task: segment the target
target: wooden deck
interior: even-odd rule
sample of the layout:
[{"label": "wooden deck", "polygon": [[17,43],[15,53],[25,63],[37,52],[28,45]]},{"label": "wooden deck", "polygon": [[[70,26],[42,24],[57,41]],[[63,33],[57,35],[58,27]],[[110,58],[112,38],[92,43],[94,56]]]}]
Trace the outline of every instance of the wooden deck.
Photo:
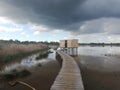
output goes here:
[{"label": "wooden deck", "polygon": [[70,56],[63,52],[59,51],[56,52],[61,56],[62,60],[62,66],[60,71],[53,84],[50,90],[84,90],[83,84],[81,76],[80,70],[74,59]]}]

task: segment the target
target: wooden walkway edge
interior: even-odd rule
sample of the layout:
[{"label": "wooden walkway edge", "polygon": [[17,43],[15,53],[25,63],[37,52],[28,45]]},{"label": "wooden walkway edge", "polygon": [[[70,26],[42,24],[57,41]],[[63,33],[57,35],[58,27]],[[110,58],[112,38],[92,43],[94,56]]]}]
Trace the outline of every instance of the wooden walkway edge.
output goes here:
[{"label": "wooden walkway edge", "polygon": [[60,71],[53,84],[54,85],[52,85],[50,90],[84,90],[84,88],[81,75],[80,70],[77,64],[73,58],[65,53],[60,51],[55,51],[61,56],[62,60],[62,66]]}]

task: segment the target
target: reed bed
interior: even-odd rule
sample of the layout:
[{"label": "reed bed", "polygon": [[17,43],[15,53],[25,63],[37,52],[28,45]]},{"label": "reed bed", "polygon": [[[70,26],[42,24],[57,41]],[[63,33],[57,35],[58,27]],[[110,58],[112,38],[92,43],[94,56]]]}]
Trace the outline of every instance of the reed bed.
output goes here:
[{"label": "reed bed", "polygon": [[46,46],[42,44],[26,44],[28,45],[24,44],[3,44],[1,45],[0,46],[0,61],[4,61],[5,62],[19,58],[25,56],[35,53],[42,51],[40,52],[42,52],[46,50],[48,50],[47,46]]}]

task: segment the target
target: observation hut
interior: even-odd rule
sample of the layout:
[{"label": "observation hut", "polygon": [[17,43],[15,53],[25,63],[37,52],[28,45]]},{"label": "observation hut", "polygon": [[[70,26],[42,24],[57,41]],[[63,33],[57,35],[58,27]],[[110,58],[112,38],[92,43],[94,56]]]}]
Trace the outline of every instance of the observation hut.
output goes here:
[{"label": "observation hut", "polygon": [[67,54],[74,56],[74,55],[78,55],[78,39],[71,39],[67,40],[60,40],[60,46],[61,50],[65,51]]}]

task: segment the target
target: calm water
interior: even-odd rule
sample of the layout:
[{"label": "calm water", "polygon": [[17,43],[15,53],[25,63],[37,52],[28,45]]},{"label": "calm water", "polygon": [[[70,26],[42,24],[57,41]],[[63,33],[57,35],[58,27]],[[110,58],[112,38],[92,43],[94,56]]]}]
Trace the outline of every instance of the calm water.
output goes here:
[{"label": "calm water", "polygon": [[[54,53],[50,53],[47,58],[36,60],[36,58],[37,54],[29,56],[25,58],[20,61],[16,62],[13,62],[4,66],[3,70],[4,72],[8,72],[15,69],[21,69],[26,68],[24,69],[29,69],[29,70],[31,73],[32,74],[26,77],[14,79],[16,80],[14,81],[19,80],[25,82],[33,86],[38,90],[49,90],[50,87],[58,73],[60,69],[59,61],[58,63],[56,59],[55,61],[55,51]],[[6,81],[0,80],[0,90],[31,90],[23,85],[19,85],[18,83],[18,85],[14,87],[10,87],[8,84],[9,81]],[[39,64],[40,62],[41,66],[36,65]]]},{"label": "calm water", "polygon": [[120,84],[119,86],[120,82],[120,56],[119,58],[120,52],[120,47],[114,47],[116,46],[110,47],[112,46],[98,47],[82,46],[80,46],[78,50],[79,56],[79,65],[81,70],[83,81],[85,88],[85,90],[120,90]]},{"label": "calm water", "polygon": [[119,55],[120,55],[120,47],[109,47],[111,46],[103,47],[94,47],[86,46],[84,47],[79,47],[78,52],[81,57],[79,57],[80,59],[80,63],[86,67],[86,68],[98,70],[109,71],[120,71],[120,58],[116,57]]},{"label": "calm water", "polygon": [[83,55],[92,56],[99,56],[112,55],[120,54],[120,47],[112,46],[113,47],[109,46],[102,47],[101,45],[101,47],[99,46],[94,47],[88,46],[79,46],[78,51],[79,55]]},{"label": "calm water", "polygon": [[17,69],[15,70],[29,69],[29,70],[33,67],[37,66],[38,64],[42,64],[43,65],[47,63],[48,62],[50,61],[48,60],[55,60],[55,51],[51,49],[51,51],[54,53],[49,53],[48,57],[42,59],[36,60],[36,57],[40,56],[39,55],[39,53],[34,55],[29,56],[25,58],[20,61],[16,62],[18,61],[11,62],[7,64],[2,67],[1,73],[4,73],[11,72],[11,70]]}]

